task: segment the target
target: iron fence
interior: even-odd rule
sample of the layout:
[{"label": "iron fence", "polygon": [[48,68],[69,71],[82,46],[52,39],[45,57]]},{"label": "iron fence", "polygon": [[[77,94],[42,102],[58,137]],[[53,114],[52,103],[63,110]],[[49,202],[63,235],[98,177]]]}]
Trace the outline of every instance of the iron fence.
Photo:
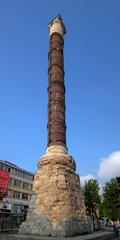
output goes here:
[{"label": "iron fence", "polygon": [[22,213],[16,213],[4,212],[0,212],[0,230],[3,231],[8,229],[12,229],[19,228],[20,224],[24,221],[25,221],[26,217],[26,214]]}]

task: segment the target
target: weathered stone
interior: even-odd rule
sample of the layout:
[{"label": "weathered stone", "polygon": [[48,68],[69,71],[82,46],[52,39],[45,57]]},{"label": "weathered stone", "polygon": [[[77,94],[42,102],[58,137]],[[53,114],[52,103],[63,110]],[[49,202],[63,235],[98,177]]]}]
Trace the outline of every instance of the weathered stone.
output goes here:
[{"label": "weathered stone", "polygon": [[38,165],[39,169],[35,176],[34,185],[34,190],[35,194],[32,196],[30,206],[27,217],[26,222],[22,223],[19,233],[46,236],[71,236],[78,235],[84,233],[90,232],[92,230],[91,227],[90,222],[87,218],[83,195],[80,186],[79,176],[75,172],[75,163],[72,157],[67,154],[66,148],[57,145],[47,148],[46,154],[39,160]]}]

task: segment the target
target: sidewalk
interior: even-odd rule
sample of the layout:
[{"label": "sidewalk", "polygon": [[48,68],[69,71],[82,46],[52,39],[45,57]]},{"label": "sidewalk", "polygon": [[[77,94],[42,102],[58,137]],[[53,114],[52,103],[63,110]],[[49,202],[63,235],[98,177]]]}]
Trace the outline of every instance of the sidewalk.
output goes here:
[{"label": "sidewalk", "polygon": [[115,236],[113,232],[93,232],[95,233],[84,235],[72,237],[45,237],[39,236],[23,235],[9,235],[8,239],[11,240],[114,240],[115,238]]}]

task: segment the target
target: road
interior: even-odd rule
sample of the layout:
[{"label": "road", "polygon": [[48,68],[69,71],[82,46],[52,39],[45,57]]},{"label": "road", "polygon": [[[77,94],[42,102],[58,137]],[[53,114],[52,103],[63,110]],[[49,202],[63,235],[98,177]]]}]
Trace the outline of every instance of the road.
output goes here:
[{"label": "road", "polygon": [[[8,233],[0,233],[0,240],[8,240],[8,236],[11,235],[10,233],[8,234]],[[76,239],[76,240],[83,239],[83,238],[75,237],[75,238],[73,238],[75,240]],[[114,239],[114,240],[118,240],[118,238],[110,238],[110,240],[112,239],[113,240]],[[43,239],[43,238],[40,238],[40,239]],[[92,238],[90,238],[91,240]],[[107,240],[108,238],[106,238]],[[105,237],[104,240],[105,240]],[[71,239],[72,239],[72,238]],[[85,238],[84,238],[85,239]],[[102,238],[101,238],[102,239]],[[52,240],[52,239],[51,240]]]},{"label": "road", "polygon": [[8,240],[8,234],[7,233],[3,234],[5,233],[0,233],[0,240]]},{"label": "road", "polygon": [[8,233],[4,233],[0,232],[0,240],[8,240],[8,236],[12,234],[15,234],[10,232]]}]

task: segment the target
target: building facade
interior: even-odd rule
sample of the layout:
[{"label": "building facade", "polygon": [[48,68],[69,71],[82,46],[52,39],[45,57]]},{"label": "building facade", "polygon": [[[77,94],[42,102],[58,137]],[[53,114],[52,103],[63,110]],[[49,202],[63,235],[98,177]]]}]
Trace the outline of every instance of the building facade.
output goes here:
[{"label": "building facade", "polygon": [[0,170],[4,170],[7,174],[8,172],[8,186],[6,194],[4,195],[2,200],[1,203],[2,207],[8,208],[13,212],[19,211],[23,210],[29,206],[29,201],[31,197],[32,193],[33,182],[34,178],[34,174],[19,167],[18,166],[7,161],[0,160]]}]

